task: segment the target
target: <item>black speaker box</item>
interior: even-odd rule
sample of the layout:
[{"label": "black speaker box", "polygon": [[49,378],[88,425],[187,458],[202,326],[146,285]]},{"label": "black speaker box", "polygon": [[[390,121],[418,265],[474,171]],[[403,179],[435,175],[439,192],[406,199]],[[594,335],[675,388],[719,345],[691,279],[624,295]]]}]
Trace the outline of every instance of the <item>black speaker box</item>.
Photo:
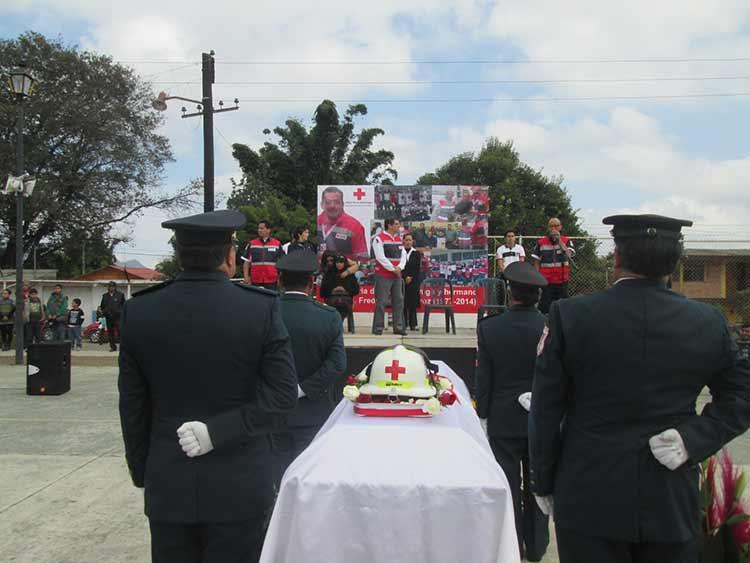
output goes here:
[{"label": "black speaker box", "polygon": [[69,391],[71,384],[71,344],[68,340],[33,344],[28,345],[27,356],[27,395],[60,395]]}]

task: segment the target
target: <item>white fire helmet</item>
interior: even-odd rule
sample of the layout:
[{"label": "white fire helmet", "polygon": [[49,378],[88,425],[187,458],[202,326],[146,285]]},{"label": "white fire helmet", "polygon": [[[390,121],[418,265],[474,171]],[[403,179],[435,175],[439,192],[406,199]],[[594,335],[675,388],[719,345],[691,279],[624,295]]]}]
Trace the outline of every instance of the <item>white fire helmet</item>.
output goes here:
[{"label": "white fire helmet", "polygon": [[361,394],[380,396],[396,395],[403,397],[419,399],[434,397],[437,392],[434,386],[430,382],[426,357],[421,353],[401,345],[397,345],[379,353],[371,364],[362,371],[369,375],[369,382],[361,386],[359,390]]}]

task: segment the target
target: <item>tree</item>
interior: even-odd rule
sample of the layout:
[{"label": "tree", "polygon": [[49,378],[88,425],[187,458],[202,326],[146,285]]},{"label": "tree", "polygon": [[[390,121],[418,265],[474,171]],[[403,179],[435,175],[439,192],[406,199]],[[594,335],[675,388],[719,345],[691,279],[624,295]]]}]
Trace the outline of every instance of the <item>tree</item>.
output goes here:
[{"label": "tree", "polygon": [[[132,70],[113,62],[110,57],[82,51],[30,31],[15,40],[0,40],[0,71],[5,75],[18,61],[25,61],[39,79],[33,95],[25,103],[26,120],[24,132],[25,170],[38,179],[33,197],[26,199],[23,230],[27,256],[37,249],[39,261],[60,250],[66,250],[93,236],[101,237],[107,246],[114,242],[112,227],[150,207],[168,208],[188,203],[195,187],[189,186],[172,195],[163,193],[158,189],[165,164],[173,159],[168,140],[156,132],[163,118],[151,108],[152,90]],[[15,171],[15,134],[17,107],[4,87],[0,93],[0,170]],[[13,198],[0,198],[0,236],[7,241],[0,263],[6,267],[15,263],[15,207]]]},{"label": "tree", "polygon": [[[548,178],[540,171],[532,168],[521,161],[511,141],[503,142],[491,136],[477,154],[468,152],[457,155],[433,172],[425,174],[416,181],[419,185],[489,185],[490,206],[489,227],[491,235],[502,236],[506,229],[515,229],[517,233],[528,236],[546,234],[548,218],[555,216],[561,219],[567,236],[589,236],[582,228],[576,211],[572,206],[569,195],[563,186],[561,177]],[[571,272],[571,292],[575,293],[577,289],[586,290],[602,289],[607,286],[606,263],[596,256],[596,242],[592,240],[576,241],[577,254]],[[527,252],[533,248],[534,240],[527,238],[524,242]]]},{"label": "tree", "polygon": [[[397,173],[392,166],[394,155],[389,150],[372,150],[373,141],[385,132],[378,128],[364,128],[356,134],[354,121],[357,116],[367,115],[367,108],[364,104],[350,105],[342,122],[334,102],[325,99],[316,109],[312,126],[309,130],[297,119],[288,119],[283,127],[274,128],[273,133],[280,138],[278,143],[267,141],[257,152],[243,144],[233,144],[233,153],[243,173],[242,180],[236,184],[227,205],[234,208],[250,205],[263,205],[271,195],[300,204],[312,214],[317,208],[317,184],[346,184],[387,183],[397,178]],[[270,134],[271,130],[265,129],[264,134]]]},{"label": "tree", "polygon": [[248,221],[246,231],[238,234],[242,252],[247,242],[256,236],[257,223],[262,220],[270,221],[272,227],[271,234],[283,242],[290,240],[290,230],[297,226],[308,227],[314,235],[316,228],[316,216],[300,205],[292,203],[282,197],[270,194],[263,205],[249,206],[243,206],[238,209],[244,213]]}]

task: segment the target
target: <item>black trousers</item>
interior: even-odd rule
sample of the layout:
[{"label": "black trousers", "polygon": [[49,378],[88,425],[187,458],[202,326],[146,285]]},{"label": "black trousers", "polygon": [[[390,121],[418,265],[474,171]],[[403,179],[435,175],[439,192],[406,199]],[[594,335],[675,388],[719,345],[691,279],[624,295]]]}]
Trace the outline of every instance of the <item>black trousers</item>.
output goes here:
[{"label": "black trousers", "polygon": [[320,429],[320,425],[305,427],[293,427],[282,433],[276,433],[272,435],[273,454],[276,461],[276,473],[274,481],[277,491],[280,490],[280,483],[284,473],[288,467],[310,444]]},{"label": "black trousers", "polygon": [[419,284],[414,278],[411,283],[405,285],[404,302],[404,322],[409,328],[414,329],[417,327],[417,310],[419,306]]},{"label": "black trousers", "polygon": [[544,515],[539,508],[530,489],[528,442],[527,438],[506,438],[490,437],[490,444],[496,459],[502,468],[506,476],[512,493],[516,527],[520,553],[530,561],[540,561],[546,552],[549,542],[549,517]]},{"label": "black trousers", "polygon": [[42,333],[41,331],[42,325],[41,321],[30,321],[25,324],[25,340],[24,345],[28,346],[29,344],[42,342]]},{"label": "black trousers", "polygon": [[266,514],[254,519],[238,522],[192,524],[150,521],[152,562],[157,563],[254,563],[259,560],[265,535]]},{"label": "black trousers", "polygon": [[119,336],[120,328],[120,316],[106,316],[106,322],[107,326],[110,349],[115,350],[117,347],[116,340],[116,336]]},{"label": "black trousers", "polygon": [[2,343],[2,349],[10,348],[12,341],[14,329],[14,324],[4,324],[0,326],[0,340]]},{"label": "black trousers", "polygon": [[552,302],[561,299],[568,298],[568,282],[564,282],[560,284],[550,284],[542,288],[542,293],[539,305],[539,311],[544,314],[548,313]]},{"label": "black trousers", "polygon": [[[697,545],[695,540],[682,543],[632,543],[588,536],[579,533],[556,525],[557,543],[560,563],[698,563]],[[601,516],[606,517],[606,513]]]}]

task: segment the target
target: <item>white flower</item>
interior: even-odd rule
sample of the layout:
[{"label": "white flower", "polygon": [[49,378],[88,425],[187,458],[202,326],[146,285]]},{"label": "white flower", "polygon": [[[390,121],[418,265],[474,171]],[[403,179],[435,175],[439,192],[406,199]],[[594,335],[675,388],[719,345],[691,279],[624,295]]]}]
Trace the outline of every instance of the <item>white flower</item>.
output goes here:
[{"label": "white flower", "polygon": [[350,401],[355,402],[360,394],[359,388],[353,385],[348,385],[343,388],[343,396]]},{"label": "white flower", "polygon": [[368,376],[365,371],[364,371],[359,374],[358,373],[357,379],[359,382],[366,383],[368,380]]},{"label": "white flower", "polygon": [[438,385],[441,391],[442,390],[450,390],[453,386],[451,382],[448,378],[444,377],[438,377]]},{"label": "white flower", "polygon": [[434,397],[432,397],[423,404],[422,407],[423,412],[433,415],[438,413],[441,409],[441,405],[438,399]]}]

